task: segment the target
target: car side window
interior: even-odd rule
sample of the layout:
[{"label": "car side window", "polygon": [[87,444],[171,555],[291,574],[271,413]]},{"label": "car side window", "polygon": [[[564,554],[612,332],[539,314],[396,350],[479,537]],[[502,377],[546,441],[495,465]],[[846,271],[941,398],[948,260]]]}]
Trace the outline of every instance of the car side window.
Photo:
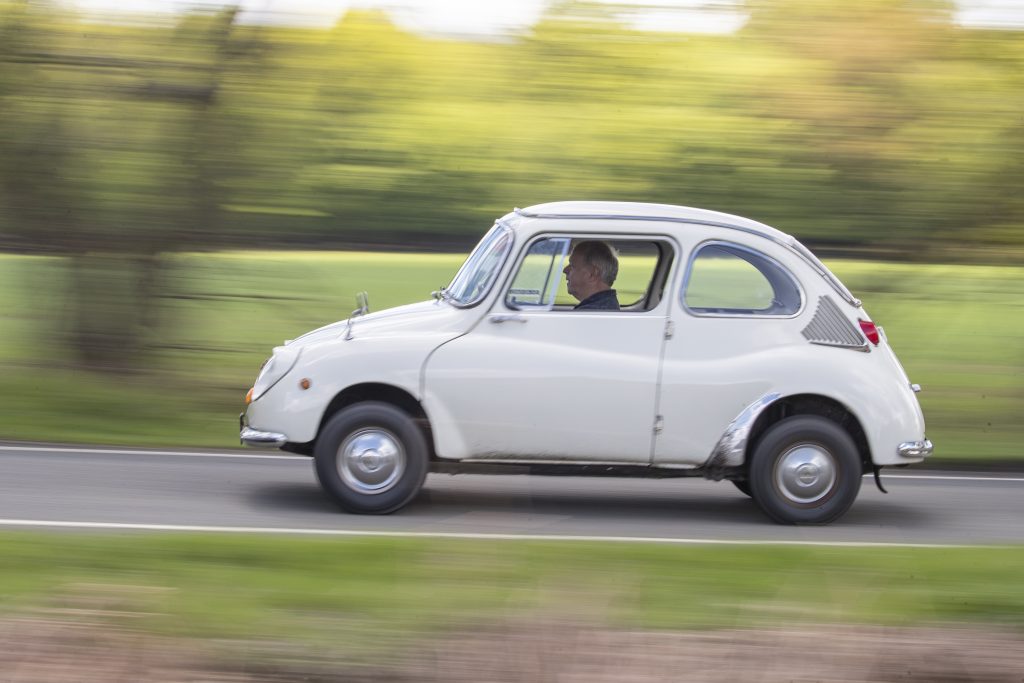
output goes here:
[{"label": "car side window", "polygon": [[682,303],[692,313],[698,315],[757,315],[780,316],[793,315],[799,311],[802,303],[802,295],[794,277],[777,261],[753,249],[725,242],[711,242],[700,247],[691,261],[682,293]]},{"label": "car side window", "polygon": [[543,307],[551,308],[555,301],[562,273],[569,251],[570,239],[566,237],[543,238],[531,244],[520,266],[506,297],[508,307],[522,309]]},{"label": "car side window", "polygon": [[654,309],[661,299],[674,251],[670,244],[659,240],[647,239],[603,239],[596,237],[551,236],[539,239],[530,244],[506,295],[506,304],[509,308],[524,310],[569,310],[580,302],[568,293],[564,269],[574,246],[581,241],[598,239],[611,246],[618,258],[619,269],[613,287],[616,291],[622,311],[644,311]]}]

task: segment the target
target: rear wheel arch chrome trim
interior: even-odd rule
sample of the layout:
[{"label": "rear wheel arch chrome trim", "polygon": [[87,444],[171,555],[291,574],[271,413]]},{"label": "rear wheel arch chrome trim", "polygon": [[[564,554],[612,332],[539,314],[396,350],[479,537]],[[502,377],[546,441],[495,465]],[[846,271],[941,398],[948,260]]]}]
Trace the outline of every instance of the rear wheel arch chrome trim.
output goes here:
[{"label": "rear wheel arch chrome trim", "polygon": [[709,467],[714,469],[721,468],[742,466],[745,462],[746,451],[751,432],[758,419],[765,410],[783,397],[779,392],[768,392],[744,408],[731,422],[714,448],[707,462]]}]

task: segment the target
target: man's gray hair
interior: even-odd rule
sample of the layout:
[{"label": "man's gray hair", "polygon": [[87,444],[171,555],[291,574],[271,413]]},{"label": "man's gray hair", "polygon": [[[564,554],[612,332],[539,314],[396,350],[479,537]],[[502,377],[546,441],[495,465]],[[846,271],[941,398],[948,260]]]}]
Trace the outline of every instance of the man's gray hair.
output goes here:
[{"label": "man's gray hair", "polygon": [[605,242],[596,240],[587,240],[576,243],[572,252],[580,256],[584,263],[597,269],[602,281],[609,286],[613,285],[618,273],[618,258],[615,250]]}]

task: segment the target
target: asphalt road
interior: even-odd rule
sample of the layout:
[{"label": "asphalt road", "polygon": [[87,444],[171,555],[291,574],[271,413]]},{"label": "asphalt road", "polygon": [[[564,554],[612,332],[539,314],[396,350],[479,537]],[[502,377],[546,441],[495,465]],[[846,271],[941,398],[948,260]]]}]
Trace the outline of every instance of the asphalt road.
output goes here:
[{"label": "asphalt road", "polygon": [[319,489],[310,459],[252,451],[231,453],[77,449],[0,445],[0,529],[28,528],[128,530],[194,530],[323,534],[404,534],[515,537],[564,537],[604,539],[655,539],[668,542],[755,542],[923,544],[1024,544],[1024,477],[1017,475],[948,473],[907,469],[882,474],[889,495],[879,493],[870,477],[865,478],[858,500],[844,518],[828,527],[784,527],[769,522],[752,502],[728,483],[691,479],[664,480],[431,474],[418,498],[404,510],[389,516],[358,516],[341,513]]}]

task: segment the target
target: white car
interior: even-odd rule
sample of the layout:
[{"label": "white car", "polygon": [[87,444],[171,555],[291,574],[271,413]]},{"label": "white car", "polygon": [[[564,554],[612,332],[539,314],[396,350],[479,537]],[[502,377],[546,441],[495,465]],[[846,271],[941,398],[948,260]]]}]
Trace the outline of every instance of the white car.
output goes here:
[{"label": "white car", "polygon": [[[733,215],[677,206],[612,202],[559,202],[518,209],[496,221],[449,284],[430,300],[367,315],[365,302],[349,319],[320,328],[274,349],[251,390],[241,421],[241,442],[312,455],[320,483],[345,511],[387,514],[406,505],[420,490],[428,471],[643,476],[692,476],[731,481],[778,523],[825,524],[842,516],[855,500],[864,475],[884,467],[917,463],[932,453],[916,392],[883,335],[848,289],[799,241],[771,227]],[[580,241],[602,241],[618,255],[617,310],[576,309],[562,273]]]}]

